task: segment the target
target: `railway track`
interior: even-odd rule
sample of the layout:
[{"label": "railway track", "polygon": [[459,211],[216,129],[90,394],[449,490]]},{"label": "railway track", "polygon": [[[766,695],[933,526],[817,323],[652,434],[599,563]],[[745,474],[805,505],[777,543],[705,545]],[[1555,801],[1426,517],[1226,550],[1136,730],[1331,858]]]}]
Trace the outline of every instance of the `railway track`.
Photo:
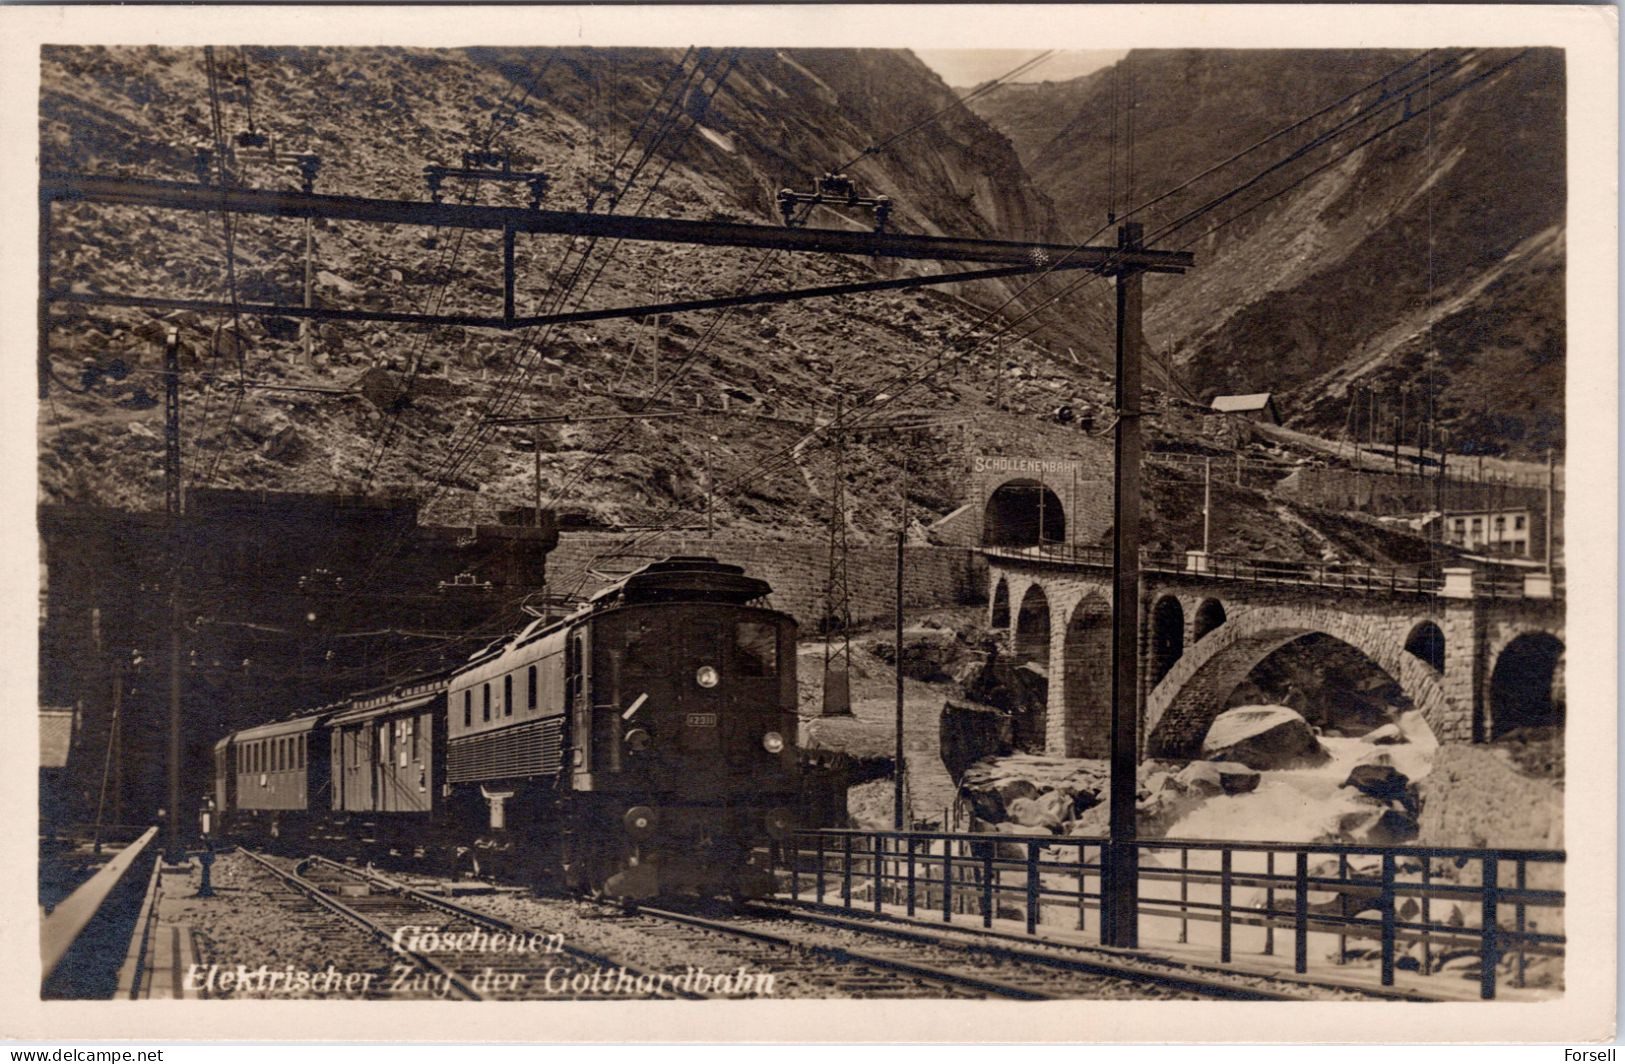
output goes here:
[{"label": "railway track", "polygon": [[798,950],[886,972],[894,985],[899,976],[912,980],[928,996],[1037,1000],[1105,998],[1162,999],[1298,1000],[1295,994],[1224,980],[1172,976],[1159,969],[1096,962],[1032,951],[1017,950],[927,933],[902,932],[859,920],[829,919],[790,908],[757,904],[725,920],[677,910],[640,907],[638,913],[677,924]]},{"label": "railway track", "polygon": [[[1055,944],[1003,942],[965,930],[916,927],[905,922],[832,915],[776,903],[755,903],[736,913],[646,905],[632,909],[568,899],[496,895],[525,912],[520,918],[488,912],[435,893],[433,883],[413,884],[321,857],[280,861],[243,851],[311,905],[366,933],[355,948],[384,954],[396,988],[358,996],[487,999],[699,998],[744,996],[736,985],[681,983],[682,965],[633,964],[616,958],[623,954],[702,960],[705,970],[758,972],[747,995],[786,997],[1046,1000],[1067,999],[1303,1000],[1362,996],[1351,988],[1289,981],[1143,958],[1115,958]],[[536,930],[533,924],[551,925],[547,909],[561,905],[579,930],[587,920],[611,946],[582,947],[558,932]],[[512,941],[545,942],[542,952],[477,952],[449,948],[480,932]]]},{"label": "railway track", "polygon": [[555,933],[523,927],[372,872],[353,868],[320,856],[287,863],[243,849],[243,854],[273,875],[295,897],[330,914],[335,922],[363,932],[365,939],[334,937],[333,948],[344,951],[351,972],[377,971],[376,954],[384,952],[388,976],[369,981],[352,996],[394,998],[450,998],[476,1000],[703,998],[711,995],[687,989],[670,973],[654,973],[634,964],[572,945]]},{"label": "railway track", "polygon": [[1335,998],[1399,1000],[1425,1002],[1454,1000],[1411,990],[1382,987],[1365,987],[1292,975],[1266,975],[1146,955],[1131,959],[1104,955],[1088,947],[963,928],[927,927],[910,920],[882,916],[873,918],[829,914],[789,903],[755,903],[752,909],[765,914],[892,939],[1015,958],[1025,962],[1164,986],[1202,998],[1241,1000],[1325,1000]]}]

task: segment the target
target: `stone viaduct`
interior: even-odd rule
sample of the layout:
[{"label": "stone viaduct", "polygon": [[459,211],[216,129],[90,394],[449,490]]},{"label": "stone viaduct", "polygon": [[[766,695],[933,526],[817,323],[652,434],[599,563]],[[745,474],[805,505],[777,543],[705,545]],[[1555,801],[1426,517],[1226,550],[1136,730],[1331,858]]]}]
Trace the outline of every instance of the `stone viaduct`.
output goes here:
[{"label": "stone viaduct", "polygon": [[[1482,571],[1446,569],[1441,580],[1392,572],[1253,562],[1224,566],[1194,551],[1187,557],[1144,561],[1140,619],[1140,745],[1144,756],[1193,756],[1213,718],[1226,707],[1226,699],[1262,660],[1292,641],[1317,632],[1352,646],[1395,681],[1442,742],[1489,742],[1518,726],[1562,722],[1561,677],[1565,611],[1547,576],[1535,572],[1514,585],[1491,583]],[[1107,757],[1111,708],[1109,555],[1095,549],[987,547],[990,624],[1006,631],[1010,653],[1049,678],[1045,720],[1027,724],[1045,737],[1045,753],[1062,756]]]}]

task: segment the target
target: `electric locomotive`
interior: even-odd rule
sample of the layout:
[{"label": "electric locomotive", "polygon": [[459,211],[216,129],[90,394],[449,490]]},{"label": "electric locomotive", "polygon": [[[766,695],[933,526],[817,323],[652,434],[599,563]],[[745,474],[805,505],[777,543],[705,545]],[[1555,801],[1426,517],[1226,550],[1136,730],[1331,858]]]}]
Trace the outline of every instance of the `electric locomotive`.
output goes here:
[{"label": "electric locomotive", "polygon": [[751,896],[767,890],[768,874],[749,861],[756,846],[789,833],[799,789],[796,749],[795,621],[763,604],[770,586],[733,565],[702,557],[672,557],[640,569],[595,595],[584,609],[558,622],[537,622],[453,675],[448,688],[446,775],[454,814],[466,822],[482,810],[484,825],[475,852],[516,852],[559,868],[568,887],[632,899],[683,891]]},{"label": "electric locomotive", "polygon": [[629,899],[684,892],[754,897],[771,889],[769,873],[752,862],[756,849],[791,832],[802,793],[796,749],[795,619],[766,605],[768,584],[708,557],[672,557],[646,566],[604,589],[568,618],[537,621],[441,677],[419,677],[292,720],[237,732],[217,745],[217,802],[231,824],[257,835],[334,836],[406,853],[419,850],[457,855],[467,872],[495,866],[540,879],[557,878],[570,889]]}]

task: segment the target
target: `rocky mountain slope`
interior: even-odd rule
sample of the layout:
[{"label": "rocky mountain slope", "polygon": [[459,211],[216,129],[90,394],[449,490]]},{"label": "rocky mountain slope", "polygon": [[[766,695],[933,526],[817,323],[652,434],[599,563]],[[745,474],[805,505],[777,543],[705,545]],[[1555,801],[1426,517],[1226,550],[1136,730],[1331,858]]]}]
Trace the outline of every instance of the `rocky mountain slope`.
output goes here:
[{"label": "rocky mountain slope", "polygon": [[[744,488],[717,502],[726,522],[791,529],[817,521],[806,499],[828,486],[827,449],[814,445],[760,476],[746,475],[834,412],[836,395],[894,394],[984,315],[962,297],[1001,302],[1015,289],[991,282],[977,291],[870,296],[670,318],[656,334],[648,322],[614,321],[554,330],[543,341],[491,331],[332,323],[320,326],[315,367],[300,366],[295,322],[244,319],[240,346],[221,322],[181,313],[187,367],[188,478],[250,487],[429,492],[447,520],[531,501],[530,432],[498,432],[476,461],[445,474],[453,438],[498,401],[506,413],[614,413],[653,405],[696,413],[692,421],[566,425],[542,434],[544,501],[615,522],[693,502],[703,494],[708,450],[715,482]],[[227,136],[252,122],[282,146],[321,153],[320,192],[426,199],[421,168],[430,161],[453,163],[499,119],[497,145],[552,175],[548,206],[604,209],[647,145],[658,144],[618,211],[776,223],[779,187],[810,188],[814,177],[954,101],[951,92],[910,54],[896,52],[462,51],[219,49]],[[43,412],[43,495],[149,506],[159,497],[151,400],[162,325],[145,313],[57,308],[52,350],[64,384]],[[203,52],[195,49],[49,49],[44,56],[42,166],[191,180],[193,144],[211,141]],[[1050,237],[1048,204],[1025,181],[1013,151],[970,112],[950,110],[923,135],[867,155],[850,170],[865,192],[891,195],[897,231]],[[519,240],[520,313],[560,303],[555,280],[587,265],[564,308],[864,279],[900,268],[891,263],[625,243],[591,248],[558,237]],[[490,311],[500,305],[499,248],[493,238],[325,224],[316,231],[316,298],[333,305]],[[58,210],[53,273],[71,285],[226,299],[221,219],[170,215],[157,221],[128,210],[72,208]],[[303,265],[297,224],[249,219],[234,232],[236,291],[240,299],[299,301]],[[1000,367],[988,355],[897,398],[890,414],[922,408],[974,415]],[[940,433],[897,441],[921,449],[913,489],[927,511],[957,505],[956,469],[933,476]],[[298,393],[250,392],[240,404],[228,389],[237,378],[352,389],[370,370],[369,403]],[[243,162],[243,183],[289,185],[297,175]],[[84,362],[113,371],[86,396],[71,394]],[[809,225],[864,227],[868,219],[821,209]],[[416,393],[398,417],[399,385],[417,368]],[[856,491],[866,490],[865,455],[856,453]],[[1031,359],[1032,346],[1005,345],[1005,357]],[[515,364],[529,367],[520,387],[506,390]],[[480,203],[504,195],[481,187]]]},{"label": "rocky mountain slope", "polygon": [[[858,540],[890,531],[900,490],[922,524],[962,504],[969,454],[1024,448],[1100,461],[1106,442],[1046,419],[1061,404],[1103,412],[1110,382],[1087,357],[1112,335],[1103,308],[1046,309],[1035,318],[1057,326],[1042,342],[1014,334],[943,361],[996,329],[986,310],[1020,294],[1010,313],[1038,306],[1062,281],[1023,294],[1010,282],[674,316],[660,324],[623,320],[562,327],[542,335],[346,322],[321,323],[306,366],[295,322],[56,305],[50,335],[57,381],[40,413],[41,498],[155,509],[162,499],[158,360],[167,323],[182,327],[184,453],[187,484],[278,490],[391,492],[419,498],[428,520],[464,525],[533,502],[535,446],[540,445],[541,502],[602,526],[702,525],[710,487],[718,529],[763,537],[821,535],[835,473],[829,440],[803,438],[835,413],[838,396],[924,428],[863,433],[847,449],[847,490]],[[487,140],[552,176],[547,206],[604,210],[621,189],[620,213],[778,222],[774,195],[845,161],[865,192],[891,196],[897,231],[1057,239],[1049,201],[1025,178],[1015,147],[953,101],[952,91],[907,52],[880,51],[217,49],[225,136],[253,126],[280,147],[320,153],[319,192],[427,199],[422,170]],[[194,146],[214,142],[202,49],[49,49],[42,55],[41,166],[194,181]],[[300,301],[304,235],[295,221],[243,219],[232,230],[229,274],[221,217],[64,205],[54,212],[53,277],[75,288],[228,299]],[[872,278],[919,264],[521,236],[516,250],[520,313]],[[500,303],[500,245],[493,236],[344,224],[315,226],[315,298],[326,305],[491,313]],[[1336,519],[1303,511],[1324,533],[1281,521],[1256,491],[1219,494],[1215,526],[1236,529],[1231,547],[1273,554],[1407,560],[1414,546],[1336,530]],[[1198,535],[1190,472],[1150,475],[1148,544],[1182,550]],[[488,413],[614,416],[646,408],[683,417],[485,429],[468,448],[469,431]],[[233,173],[250,186],[294,186],[299,175],[234,152]],[[447,199],[521,203],[525,192],[451,183]],[[808,224],[864,227],[867,218],[823,210]],[[237,389],[242,380],[303,390]]]},{"label": "rocky mountain slope", "polygon": [[[1518,56],[1506,69],[1340,160],[1333,149],[1360,138],[1333,140],[1234,203],[1168,237],[1174,247],[1193,241],[1199,267],[1187,276],[1148,284],[1148,340],[1195,395],[1276,391],[1291,425],[1337,434],[1350,422],[1351,390],[1378,394],[1381,435],[1387,438],[1406,389],[1405,437],[1414,441],[1426,395],[1454,450],[1528,457],[1563,443],[1565,206],[1564,66],[1560,50],[1416,53],[1371,51],[1138,51],[1106,70],[1063,84],[1008,85],[977,99],[971,106],[1009,137],[1033,178],[1080,237],[1105,222],[1112,192],[1119,209],[1150,199],[1386,74],[1396,86],[1431,64],[1463,60],[1450,85],[1465,83]],[[1287,136],[1140,215],[1151,232],[1280,158],[1300,136]],[[1237,212],[1323,164],[1330,164],[1300,185],[1239,216]],[[1132,184],[1127,122],[1113,100],[1132,97]],[[1203,232],[1234,214],[1238,219],[1210,235]],[[1403,114],[1397,97],[1382,124]]]}]

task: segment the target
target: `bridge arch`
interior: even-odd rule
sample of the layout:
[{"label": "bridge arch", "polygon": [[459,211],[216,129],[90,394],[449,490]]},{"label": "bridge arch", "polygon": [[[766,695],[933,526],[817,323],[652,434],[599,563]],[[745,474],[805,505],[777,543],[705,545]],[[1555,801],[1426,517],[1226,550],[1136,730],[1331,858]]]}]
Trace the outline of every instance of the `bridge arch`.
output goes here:
[{"label": "bridge arch", "polygon": [[1062,712],[1058,716],[1067,723],[1064,733],[1052,728],[1047,747],[1049,753],[1072,757],[1109,757],[1112,695],[1112,623],[1110,602],[1100,593],[1089,592],[1077,603],[1068,620],[1063,643]]},{"label": "bridge arch", "polygon": [[1446,647],[1443,633],[1437,624],[1430,620],[1424,620],[1416,625],[1407,636],[1404,648],[1406,652],[1430,665],[1437,672],[1444,672]]},{"label": "bridge arch", "polygon": [[1004,577],[999,576],[991,599],[990,614],[990,627],[994,629],[1008,629],[1011,623],[1010,608],[1010,596],[1008,584]]},{"label": "bridge arch", "polygon": [[1149,681],[1154,686],[1163,678],[1184,653],[1184,609],[1178,597],[1173,594],[1166,594],[1156,600],[1151,610],[1150,627]]},{"label": "bridge arch", "polygon": [[1018,749],[1029,750],[1046,748],[1050,715],[1048,709],[1050,688],[1051,608],[1048,596],[1037,582],[1028,585],[1023,595],[1011,629],[1011,645],[1015,667],[1029,667],[1041,681],[1040,689],[1029,703],[1031,708],[1018,713],[1014,725],[1014,741]]},{"label": "bridge arch", "polygon": [[1209,633],[1225,623],[1227,616],[1223,603],[1214,597],[1202,601],[1195,611],[1193,620],[1192,643],[1200,641]]},{"label": "bridge arch", "polygon": [[1146,752],[1151,756],[1184,757],[1196,753],[1210,723],[1223,709],[1226,698],[1265,658],[1290,642],[1309,634],[1327,635],[1354,648],[1395,681],[1438,735],[1454,710],[1436,669],[1405,650],[1396,636],[1383,637],[1381,627],[1365,622],[1361,617],[1326,608],[1263,606],[1243,611],[1196,643],[1154,688],[1147,699],[1145,713]]},{"label": "bridge arch", "polygon": [[1566,717],[1562,675],[1564,643],[1549,631],[1525,631],[1509,640],[1495,657],[1489,683],[1488,711],[1489,719],[1483,732],[1492,742],[1519,728],[1562,726]]},{"label": "bridge arch", "polygon": [[983,546],[1029,546],[1052,542],[1059,543],[1066,541],[1067,515],[1060,496],[1042,481],[1028,478],[1017,478],[1003,482],[988,495],[984,510],[982,542]]}]

